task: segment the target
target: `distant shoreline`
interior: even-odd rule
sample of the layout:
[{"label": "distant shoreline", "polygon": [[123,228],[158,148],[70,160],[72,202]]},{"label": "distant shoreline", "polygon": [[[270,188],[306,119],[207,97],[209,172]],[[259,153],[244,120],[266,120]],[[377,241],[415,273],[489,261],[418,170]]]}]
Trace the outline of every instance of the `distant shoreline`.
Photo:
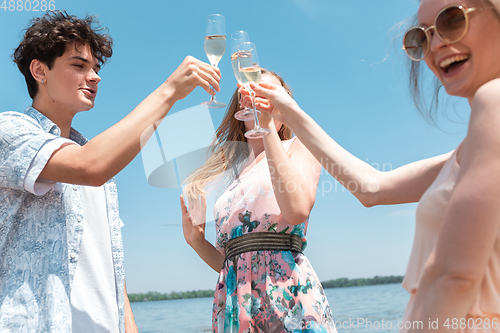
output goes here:
[{"label": "distant shoreline", "polygon": [[385,284],[389,284],[402,283],[404,276],[394,276],[376,276],[372,278],[362,278],[352,279],[342,278],[321,282],[324,289],[331,288],[338,288],[359,286],[378,285]]},{"label": "distant shoreline", "polygon": [[[129,302],[144,302],[151,301],[170,300],[191,298],[210,297],[214,297],[214,290],[209,290],[188,291],[182,292],[172,292],[163,294],[157,292],[153,292],[133,294],[134,293],[128,294]],[[373,285],[390,284],[401,283],[403,279],[403,276],[390,276],[385,276],[387,277],[377,276],[370,278],[362,278],[352,279],[342,278],[324,281],[322,284],[324,289],[331,288],[338,288]]]}]

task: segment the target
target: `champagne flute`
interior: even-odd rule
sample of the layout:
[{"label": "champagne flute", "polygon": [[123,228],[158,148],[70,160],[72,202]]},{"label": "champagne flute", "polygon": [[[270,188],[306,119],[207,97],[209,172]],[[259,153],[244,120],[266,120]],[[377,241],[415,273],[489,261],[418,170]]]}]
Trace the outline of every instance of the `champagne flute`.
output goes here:
[{"label": "champagne flute", "polygon": [[[204,42],[204,46],[205,52],[208,58],[211,65],[217,67],[218,64],[225,52],[226,47],[225,24],[225,20],[224,16],[217,14],[213,14],[208,16],[207,23],[206,36]],[[211,108],[221,108],[227,106],[223,103],[219,102],[215,100],[215,95],[212,95],[210,101],[200,103],[203,105],[205,105]]]},{"label": "champagne flute", "polygon": [[245,133],[245,137],[252,139],[257,139],[262,138],[270,133],[270,130],[260,126],[258,118],[258,113],[255,107],[255,92],[250,87],[250,82],[259,83],[261,76],[261,70],[255,44],[250,42],[244,42],[238,46],[238,61],[239,71],[243,74],[240,77],[244,86],[251,94],[253,113],[254,111],[254,129],[250,130]]},{"label": "champagne flute", "polygon": [[[249,42],[249,36],[247,32],[239,30],[231,34],[231,63],[234,75],[238,83],[242,85],[241,75],[244,75],[239,71],[238,60],[238,56],[237,54],[239,45],[245,42]],[[252,120],[253,118],[253,110],[249,108],[245,107],[245,108],[236,112],[234,116],[237,120],[243,121]]]}]

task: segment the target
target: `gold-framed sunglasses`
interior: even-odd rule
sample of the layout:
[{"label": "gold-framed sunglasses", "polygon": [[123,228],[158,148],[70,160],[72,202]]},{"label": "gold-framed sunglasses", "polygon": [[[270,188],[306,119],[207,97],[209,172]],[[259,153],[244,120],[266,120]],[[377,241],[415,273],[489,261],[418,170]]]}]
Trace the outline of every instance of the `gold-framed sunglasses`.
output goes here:
[{"label": "gold-framed sunglasses", "polygon": [[434,35],[444,42],[449,44],[458,42],[464,37],[468,30],[469,22],[469,14],[479,8],[468,8],[464,5],[458,5],[456,4],[445,7],[436,15],[433,25],[426,28],[422,26],[412,26],[405,34],[403,40],[403,48],[408,56],[414,61],[421,61],[429,54],[432,35],[430,33],[430,29],[434,30]]}]

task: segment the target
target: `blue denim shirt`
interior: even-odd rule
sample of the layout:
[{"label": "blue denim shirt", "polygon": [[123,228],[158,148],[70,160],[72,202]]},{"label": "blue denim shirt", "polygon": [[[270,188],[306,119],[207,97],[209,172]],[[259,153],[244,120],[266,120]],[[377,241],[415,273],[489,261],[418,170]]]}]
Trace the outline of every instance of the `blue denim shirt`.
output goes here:
[{"label": "blue denim shirt", "polygon": [[[60,137],[60,129],[45,116],[30,106],[23,113],[15,112],[0,113],[0,332],[72,332],[71,288],[78,261],[83,230],[82,215],[82,202],[78,185],[55,183],[44,195],[36,195],[25,189],[26,182],[33,184],[36,179],[25,179],[30,166],[39,151],[43,146]],[[121,236],[121,222],[118,212],[118,201],[115,180],[111,179],[104,186],[111,239],[113,262],[116,282],[120,332],[124,332],[124,279],[123,248]],[[71,128],[70,139],[83,146],[88,141],[79,133]],[[43,165],[51,156],[46,156]]]}]

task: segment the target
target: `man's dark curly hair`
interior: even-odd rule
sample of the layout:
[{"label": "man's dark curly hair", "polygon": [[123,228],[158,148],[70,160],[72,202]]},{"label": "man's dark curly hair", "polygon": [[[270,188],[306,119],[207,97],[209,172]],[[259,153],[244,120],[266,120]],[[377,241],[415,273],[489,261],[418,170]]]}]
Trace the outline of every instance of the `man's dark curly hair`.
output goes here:
[{"label": "man's dark curly hair", "polygon": [[64,11],[49,11],[43,17],[35,18],[31,21],[31,26],[27,28],[22,41],[13,54],[13,58],[19,69],[24,76],[27,84],[29,94],[32,99],[37,95],[38,89],[38,85],[30,71],[30,65],[33,59],[37,59],[46,64],[51,69],[57,57],[61,57],[70,45],[76,47],[77,44],[88,45],[94,57],[103,65],[108,58],[112,56],[112,40],[110,36],[103,32],[94,16],[88,16],[84,19],[80,19],[75,16],[69,15]]}]

